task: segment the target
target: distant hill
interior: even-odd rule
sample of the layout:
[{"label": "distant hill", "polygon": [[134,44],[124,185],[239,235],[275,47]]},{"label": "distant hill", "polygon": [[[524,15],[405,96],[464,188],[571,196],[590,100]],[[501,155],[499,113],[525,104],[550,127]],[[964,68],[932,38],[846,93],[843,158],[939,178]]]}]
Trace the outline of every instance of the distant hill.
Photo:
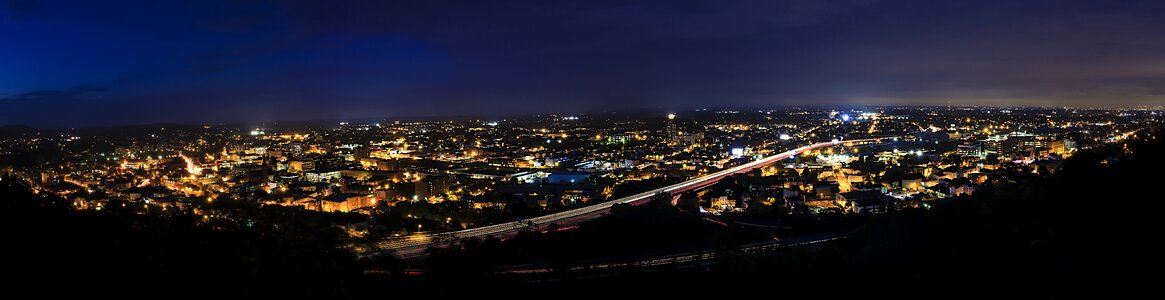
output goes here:
[{"label": "distant hill", "polygon": [[7,126],[0,126],[0,138],[16,138],[31,135],[37,134],[40,130],[24,125],[11,125]]}]

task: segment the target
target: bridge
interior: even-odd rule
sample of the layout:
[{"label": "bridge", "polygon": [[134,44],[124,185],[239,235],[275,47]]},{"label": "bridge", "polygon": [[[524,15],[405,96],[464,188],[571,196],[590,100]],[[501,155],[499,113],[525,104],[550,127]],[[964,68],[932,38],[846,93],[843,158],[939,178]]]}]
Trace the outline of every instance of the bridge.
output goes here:
[{"label": "bridge", "polygon": [[630,204],[635,205],[647,202],[659,193],[678,194],[699,189],[715,183],[721,179],[734,174],[745,173],[794,156],[803,152],[820,148],[841,145],[863,144],[897,137],[882,137],[877,138],[824,142],[801,147],[679,183],[588,206],[524,220],[443,233],[417,234],[409,236],[388,238],[376,243],[376,249],[355,249],[362,253],[375,250],[394,250],[399,257],[406,258],[421,256],[427,248],[468,238],[504,237],[512,235],[524,230],[545,230],[552,224],[563,226],[575,225],[600,216],[616,204]]}]

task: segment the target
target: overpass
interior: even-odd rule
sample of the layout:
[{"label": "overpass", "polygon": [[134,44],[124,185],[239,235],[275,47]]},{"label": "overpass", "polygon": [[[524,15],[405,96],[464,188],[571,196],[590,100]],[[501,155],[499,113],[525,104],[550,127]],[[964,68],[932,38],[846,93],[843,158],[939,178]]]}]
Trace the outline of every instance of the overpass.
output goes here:
[{"label": "overpass", "polygon": [[[831,146],[873,142],[894,137],[877,138],[824,142],[801,147],[679,183],[588,206],[524,220],[449,232],[429,234],[419,234],[403,237],[389,238],[376,243],[376,248],[383,250],[395,250],[403,259],[422,255],[425,249],[445,243],[450,243],[458,239],[473,238],[500,237],[509,236],[525,229],[542,230],[553,224],[567,226],[577,224],[600,216],[616,204],[643,204],[659,193],[677,194],[705,187],[733,174],[746,173],[757,168],[763,167],[806,151]],[[374,249],[358,249],[357,252],[367,252]]]}]

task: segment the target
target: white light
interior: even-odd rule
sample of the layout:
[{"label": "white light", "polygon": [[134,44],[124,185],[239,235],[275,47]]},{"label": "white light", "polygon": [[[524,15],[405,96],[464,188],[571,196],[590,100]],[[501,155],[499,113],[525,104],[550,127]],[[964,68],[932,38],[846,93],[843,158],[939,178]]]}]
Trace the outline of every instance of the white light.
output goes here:
[{"label": "white light", "polygon": [[675,113],[669,113],[667,116],[668,119],[671,120],[675,119],[676,115]]},{"label": "white light", "polygon": [[841,141],[838,139],[832,139],[832,143],[837,143]]},{"label": "white light", "polygon": [[781,139],[779,140],[788,140],[792,138],[787,134],[781,134],[779,138]]},{"label": "white light", "polygon": [[851,117],[847,114],[842,114],[841,117],[842,120],[846,122],[850,121]]},{"label": "white light", "polygon": [[732,148],[731,151],[732,156],[738,158],[742,157],[744,153],[744,149],[742,148]]}]

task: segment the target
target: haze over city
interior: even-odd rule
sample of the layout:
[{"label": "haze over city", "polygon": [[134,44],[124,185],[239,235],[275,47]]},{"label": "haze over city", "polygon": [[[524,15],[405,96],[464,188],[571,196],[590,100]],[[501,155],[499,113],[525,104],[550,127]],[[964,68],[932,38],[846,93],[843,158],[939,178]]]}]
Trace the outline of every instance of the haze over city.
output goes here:
[{"label": "haze over city", "polygon": [[374,1],[338,4],[332,1],[71,1],[9,0],[0,5],[0,66],[0,124],[64,127],[142,124],[164,122],[199,123],[461,115],[493,117],[523,113],[582,112],[634,109],[678,110],[711,106],[739,108],[818,104],[839,105],[960,105],[1122,107],[1162,105],[1165,5],[1158,1],[594,1]]}]

